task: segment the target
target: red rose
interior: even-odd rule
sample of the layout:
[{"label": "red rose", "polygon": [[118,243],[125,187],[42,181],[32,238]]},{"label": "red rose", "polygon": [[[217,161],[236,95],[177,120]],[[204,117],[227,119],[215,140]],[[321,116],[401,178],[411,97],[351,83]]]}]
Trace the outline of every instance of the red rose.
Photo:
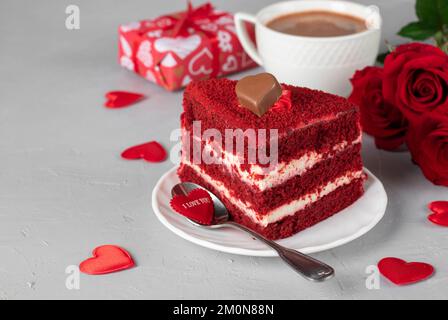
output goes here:
[{"label": "red rose", "polygon": [[385,60],[384,69],[383,91],[384,97],[388,103],[392,104],[399,108],[407,118],[411,121],[415,120],[424,113],[433,111],[440,113],[448,114],[448,57],[443,51],[436,47],[431,45],[418,43],[412,43],[397,47],[396,50],[389,54]]},{"label": "red rose", "polygon": [[376,67],[366,67],[365,69],[356,72],[351,80],[353,87],[352,93],[348,99],[360,107],[361,117],[361,123],[364,131],[369,134],[375,137],[375,142],[378,148],[389,150],[395,149],[403,143],[407,129],[407,122],[400,111],[392,105],[384,101],[382,92],[383,78],[383,69]]},{"label": "red rose", "polygon": [[414,161],[418,164],[427,178],[435,184],[440,185],[448,186],[448,116],[433,113],[411,125],[408,133],[407,142]]}]

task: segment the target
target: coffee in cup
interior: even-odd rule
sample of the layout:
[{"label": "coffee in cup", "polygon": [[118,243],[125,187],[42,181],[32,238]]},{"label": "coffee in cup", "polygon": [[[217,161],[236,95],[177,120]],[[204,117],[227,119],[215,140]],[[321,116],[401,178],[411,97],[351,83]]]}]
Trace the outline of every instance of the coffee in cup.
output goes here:
[{"label": "coffee in cup", "polygon": [[279,32],[297,36],[318,37],[331,37],[344,36],[361,32],[367,31],[366,20],[351,15],[321,10],[323,11],[308,11],[292,13],[277,17],[266,23],[267,27]]},{"label": "coffee in cup", "polygon": [[[324,0],[302,0],[276,3],[263,9],[255,15],[240,13],[235,14],[235,23],[238,37],[247,54],[268,72],[272,74],[281,82],[293,85],[317,89],[347,97],[351,90],[350,79],[355,71],[374,64],[379,51],[381,35],[381,18],[378,8],[374,6],[367,6],[348,1]],[[251,40],[246,28],[247,22],[255,25],[256,46]]]}]

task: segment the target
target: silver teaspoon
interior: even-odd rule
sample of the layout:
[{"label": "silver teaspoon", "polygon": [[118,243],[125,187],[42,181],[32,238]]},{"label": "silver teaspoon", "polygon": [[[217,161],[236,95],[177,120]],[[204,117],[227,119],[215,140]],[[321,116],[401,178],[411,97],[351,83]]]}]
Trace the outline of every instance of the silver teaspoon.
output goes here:
[{"label": "silver teaspoon", "polygon": [[284,247],[275,242],[268,239],[250,229],[231,220],[228,212],[221,200],[208,190],[196,184],[188,182],[184,182],[174,186],[171,191],[172,196],[181,195],[186,195],[194,189],[200,188],[208,192],[212,199],[214,206],[214,218],[211,225],[202,225],[190,219],[186,218],[188,220],[193,224],[200,227],[210,229],[216,229],[224,227],[230,227],[245,231],[274,249],[285,262],[297,272],[310,281],[321,282],[329,279],[333,277],[335,272],[333,268],[307,255],[301,253],[295,250]]}]

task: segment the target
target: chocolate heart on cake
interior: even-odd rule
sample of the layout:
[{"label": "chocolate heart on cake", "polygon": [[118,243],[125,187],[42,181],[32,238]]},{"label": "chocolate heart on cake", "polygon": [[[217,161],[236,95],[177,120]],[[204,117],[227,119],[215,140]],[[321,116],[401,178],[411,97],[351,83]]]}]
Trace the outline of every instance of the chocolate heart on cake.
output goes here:
[{"label": "chocolate heart on cake", "polygon": [[276,78],[272,74],[266,73],[260,73],[260,74],[245,77],[238,81],[235,89],[240,105],[248,109],[260,117],[265,113],[278,101],[282,94],[282,89]]}]

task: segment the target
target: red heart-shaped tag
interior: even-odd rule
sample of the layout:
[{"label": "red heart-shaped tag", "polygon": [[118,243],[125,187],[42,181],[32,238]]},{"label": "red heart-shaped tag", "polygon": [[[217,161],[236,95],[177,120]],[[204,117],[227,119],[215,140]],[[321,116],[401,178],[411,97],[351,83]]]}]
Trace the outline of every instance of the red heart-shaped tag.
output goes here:
[{"label": "red heart-shaped tag", "polygon": [[104,105],[105,107],[110,108],[121,108],[129,106],[143,99],[145,96],[141,94],[123,91],[110,91],[112,92],[108,92],[105,96],[107,100],[106,101]]},{"label": "red heart-shaped tag", "polygon": [[186,196],[178,195],[173,197],[170,202],[171,207],[176,211],[184,216],[201,224],[208,225],[212,224],[214,213],[214,208],[212,200],[208,192],[202,189],[198,188],[193,190]]},{"label": "red heart-shaped tag", "polygon": [[434,201],[429,204],[428,207],[433,213],[434,214],[429,215],[428,218],[432,223],[442,226],[448,227],[448,201]]},{"label": "red heart-shaped tag", "polygon": [[93,252],[93,257],[86,260],[81,263],[79,267],[81,272],[91,275],[99,275],[106,274],[123,270],[128,269],[134,266],[134,262],[130,254],[125,250],[117,246],[113,245],[104,245],[96,248]]},{"label": "red heart-shaped tag", "polygon": [[129,148],[124,151],[121,155],[124,159],[131,160],[143,159],[149,162],[161,162],[165,160],[167,156],[166,150],[159,143],[155,141],[150,142],[146,143]]},{"label": "red heart-shaped tag", "polygon": [[378,267],[381,274],[392,282],[397,285],[406,285],[418,282],[426,279],[433,275],[434,271],[434,267],[430,264],[418,262],[407,262],[397,258],[390,257],[382,259],[378,264]]}]

